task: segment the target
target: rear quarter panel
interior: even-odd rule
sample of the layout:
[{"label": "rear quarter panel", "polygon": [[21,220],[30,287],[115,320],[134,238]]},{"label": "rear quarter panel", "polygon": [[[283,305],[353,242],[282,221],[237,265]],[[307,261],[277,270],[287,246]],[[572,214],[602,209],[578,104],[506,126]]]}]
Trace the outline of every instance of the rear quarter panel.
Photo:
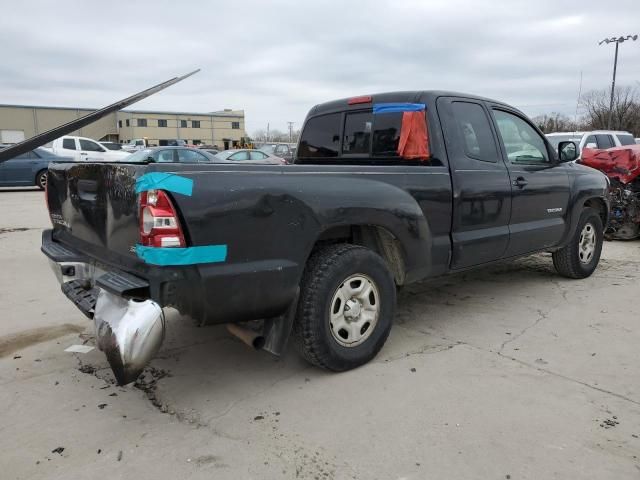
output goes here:
[{"label": "rear quarter panel", "polygon": [[[193,196],[172,195],[186,228],[189,245],[226,245],[228,253],[225,263],[199,265],[209,321],[222,321],[231,317],[248,319],[281,313],[293,299],[307,260],[315,243],[324,231],[336,227],[354,225],[371,225],[385,228],[399,241],[405,263],[407,281],[427,276],[434,264],[448,261],[448,230],[439,244],[447,243],[446,253],[434,253],[434,230],[423,213],[421,203],[437,208],[441,202],[446,212],[450,207],[450,179],[446,169],[435,175],[423,175],[420,204],[408,191],[416,182],[416,176],[407,174],[407,168],[402,166],[310,166],[298,165],[276,166],[184,166],[176,173],[194,179]],[[153,165],[153,169],[170,168],[160,165]]]}]

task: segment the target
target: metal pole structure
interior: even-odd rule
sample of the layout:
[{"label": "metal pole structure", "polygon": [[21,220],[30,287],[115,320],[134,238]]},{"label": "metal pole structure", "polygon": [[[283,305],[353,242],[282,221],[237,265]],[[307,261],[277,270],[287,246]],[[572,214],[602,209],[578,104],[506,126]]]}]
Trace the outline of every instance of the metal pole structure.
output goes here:
[{"label": "metal pole structure", "polygon": [[286,123],[288,123],[289,131],[289,143],[292,143],[292,135],[293,123],[295,123],[290,121]]},{"label": "metal pole structure", "polygon": [[619,42],[616,41],[615,48],[614,62],[612,83],[609,108],[608,123],[607,127],[610,131],[612,128],[613,106],[614,98],[615,84],[617,65]]},{"label": "metal pole structure", "polygon": [[613,74],[609,108],[607,126],[608,129],[612,129],[613,105],[615,89],[615,83],[616,75],[619,44],[627,40],[637,40],[638,36],[637,33],[633,35],[628,35],[625,37],[621,36],[616,38],[617,37],[606,38],[598,43],[599,45],[613,43],[615,43],[615,50],[613,70]]}]

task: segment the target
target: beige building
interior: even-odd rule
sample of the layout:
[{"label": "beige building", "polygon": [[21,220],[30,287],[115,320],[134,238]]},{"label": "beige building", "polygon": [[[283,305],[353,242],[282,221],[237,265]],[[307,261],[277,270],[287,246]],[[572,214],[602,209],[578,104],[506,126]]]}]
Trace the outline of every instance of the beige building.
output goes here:
[{"label": "beige building", "polygon": [[[205,113],[177,112],[165,112],[138,110],[123,110],[111,114],[71,134],[103,141],[111,141],[126,143],[134,139],[146,138],[151,145],[165,145],[176,139],[184,140],[191,144],[217,145],[221,150],[240,146],[245,136],[244,110],[227,110]],[[14,105],[0,105],[0,143],[4,132],[7,138],[15,139],[21,137],[25,139],[90,113],[92,109]]]}]

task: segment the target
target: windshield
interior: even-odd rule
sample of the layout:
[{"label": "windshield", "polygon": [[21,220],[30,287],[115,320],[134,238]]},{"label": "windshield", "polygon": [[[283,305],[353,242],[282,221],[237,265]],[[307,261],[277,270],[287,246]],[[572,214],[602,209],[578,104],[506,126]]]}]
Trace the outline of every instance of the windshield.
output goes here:
[{"label": "windshield", "polygon": [[569,133],[564,135],[557,135],[547,136],[548,141],[550,142],[554,149],[557,149],[560,142],[567,141],[571,141],[575,143],[578,148],[583,135],[581,134],[573,134]]},{"label": "windshield", "polygon": [[123,147],[119,144],[115,143],[102,143],[103,146],[110,150],[121,150],[122,148]]},{"label": "windshield", "polygon": [[275,149],[275,145],[263,145],[263,146],[259,148],[259,150],[269,154],[273,154]]},{"label": "windshield", "polygon": [[140,162],[140,163],[149,161],[150,157],[153,162],[152,157],[153,151],[150,149],[144,149],[132,154],[125,158],[125,161],[129,162],[133,162],[135,163]]},{"label": "windshield", "polygon": [[218,158],[224,160],[225,160],[234,153],[237,151],[233,150],[227,150],[225,151],[220,152],[214,155]]},{"label": "windshield", "polygon": [[633,136],[629,134],[617,134],[617,136],[622,146],[631,145],[635,145],[635,140]]}]

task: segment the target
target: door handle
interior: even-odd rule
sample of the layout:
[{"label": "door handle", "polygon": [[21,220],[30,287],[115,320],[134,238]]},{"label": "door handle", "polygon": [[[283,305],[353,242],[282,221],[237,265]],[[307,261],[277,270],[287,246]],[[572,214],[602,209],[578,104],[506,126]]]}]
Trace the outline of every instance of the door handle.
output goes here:
[{"label": "door handle", "polygon": [[84,155],[85,156],[89,154],[87,153],[82,153],[81,151],[80,155]]},{"label": "door handle", "polygon": [[526,178],[519,176],[521,177],[518,177],[512,182],[513,186],[516,186],[520,188],[524,188],[528,183],[525,179]]}]

